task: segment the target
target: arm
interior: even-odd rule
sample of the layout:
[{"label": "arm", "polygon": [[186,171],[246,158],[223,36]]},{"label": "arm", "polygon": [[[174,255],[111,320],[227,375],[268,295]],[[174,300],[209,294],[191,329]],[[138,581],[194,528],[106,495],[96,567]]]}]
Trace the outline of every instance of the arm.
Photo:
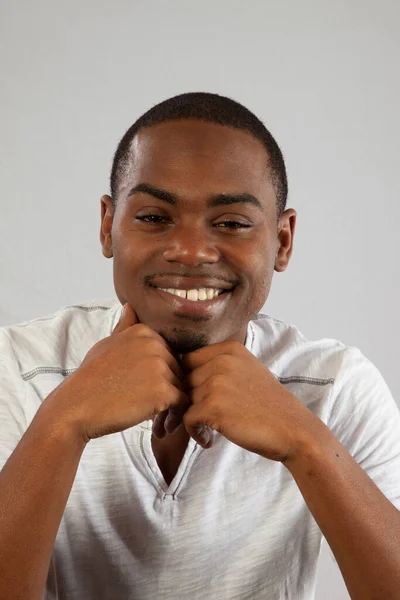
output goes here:
[{"label": "arm", "polygon": [[[90,349],[77,371],[68,377],[44,400],[27,430],[0,473],[0,600],[41,600],[44,589],[54,542],[84,448],[91,439],[118,432],[138,424],[158,413],[189,401],[180,384],[184,374],[164,339],[148,327],[137,323],[137,317],[130,305],[125,305],[125,311],[110,337],[102,339]],[[15,385],[20,381],[18,365],[10,360],[12,348],[5,346],[3,365],[0,359],[0,390],[3,379],[6,413],[19,407],[20,390]],[[1,422],[2,438],[7,439],[7,422]]]},{"label": "arm", "polygon": [[[292,474],[313,516],[331,547],[353,600],[398,600],[400,587],[400,512],[380,490],[385,490],[399,502],[399,483],[400,449],[398,436],[399,412],[387,386],[376,368],[356,349],[348,349],[339,356],[335,386],[327,410],[330,428],[301,401],[287,390],[256,357],[236,342],[230,341],[202,348],[184,357],[189,373],[185,380],[191,391],[192,404],[183,417],[186,429],[190,432],[200,425],[207,425],[241,447],[271,460],[280,461]],[[208,442],[199,440],[199,444],[209,448],[212,438]],[[374,475],[374,480],[366,474],[367,470]]]},{"label": "arm", "polygon": [[71,426],[53,417],[52,412],[43,404],[0,473],[0,598],[11,600],[41,600],[44,590],[52,551],[56,536],[85,444],[82,437],[77,436]]},{"label": "arm", "polygon": [[388,500],[371,479],[361,468],[343,446],[325,426],[318,430],[313,431],[313,435],[299,445],[300,449],[296,456],[284,463],[294,478],[309,508],[327,541],[336,559],[352,600],[395,600],[399,599],[400,581],[400,511]]}]

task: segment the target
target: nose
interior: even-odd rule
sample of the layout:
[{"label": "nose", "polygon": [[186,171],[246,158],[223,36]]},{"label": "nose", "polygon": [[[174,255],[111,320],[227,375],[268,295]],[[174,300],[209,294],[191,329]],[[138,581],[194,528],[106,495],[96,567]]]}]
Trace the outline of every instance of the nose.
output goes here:
[{"label": "nose", "polygon": [[215,248],[215,244],[205,232],[198,227],[181,227],[176,229],[168,240],[168,243],[163,252],[163,258],[168,262],[177,262],[188,267],[196,267],[203,263],[216,263],[220,257],[219,251]]}]

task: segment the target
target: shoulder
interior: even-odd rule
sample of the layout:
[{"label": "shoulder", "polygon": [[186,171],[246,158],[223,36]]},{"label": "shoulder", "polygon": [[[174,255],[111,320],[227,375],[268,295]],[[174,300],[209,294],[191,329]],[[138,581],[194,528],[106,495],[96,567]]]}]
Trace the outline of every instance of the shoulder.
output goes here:
[{"label": "shoulder", "polygon": [[398,434],[400,423],[399,409],[380,371],[363,353],[359,348],[345,345],[337,339],[327,338],[309,340],[294,326],[265,315],[260,315],[250,323],[254,338],[252,351],[290,391],[300,399],[321,419],[361,465],[372,465],[368,458],[374,449],[376,453],[374,460],[379,461],[381,456],[383,462],[390,456],[396,456],[397,465],[400,465],[400,442]]},{"label": "shoulder", "polygon": [[20,372],[25,373],[42,366],[69,369],[76,369],[90,348],[101,339],[110,335],[117,322],[122,307],[118,299],[109,299],[102,301],[89,301],[66,306],[51,314],[5,327],[0,327],[0,353],[5,360],[17,361]]},{"label": "shoulder", "polygon": [[305,378],[311,378],[334,384],[338,378],[342,379],[350,368],[374,369],[374,367],[358,348],[349,346],[336,339],[328,337],[309,341],[297,327],[263,313],[259,313],[250,323],[250,328],[253,337],[252,344],[252,352],[257,356],[278,376],[283,379],[292,377]]}]

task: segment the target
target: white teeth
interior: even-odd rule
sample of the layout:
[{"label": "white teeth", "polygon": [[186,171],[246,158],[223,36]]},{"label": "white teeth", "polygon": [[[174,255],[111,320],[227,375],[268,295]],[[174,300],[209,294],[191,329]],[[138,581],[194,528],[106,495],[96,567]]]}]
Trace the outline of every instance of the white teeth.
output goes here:
[{"label": "white teeth", "polygon": [[158,288],[173,295],[193,301],[201,301],[210,300],[215,298],[221,294],[223,290],[221,290],[210,288],[204,288],[188,290],[182,290],[171,288]]},{"label": "white teeth", "polygon": [[206,300],[207,298],[207,296],[206,289],[202,288],[203,289],[199,289],[198,294],[198,299],[201,300]]}]

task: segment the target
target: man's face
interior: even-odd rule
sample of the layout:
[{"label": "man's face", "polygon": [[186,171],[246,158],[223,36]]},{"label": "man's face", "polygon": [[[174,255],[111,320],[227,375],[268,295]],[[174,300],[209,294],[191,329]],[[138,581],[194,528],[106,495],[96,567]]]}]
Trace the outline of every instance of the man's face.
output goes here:
[{"label": "man's face", "polygon": [[129,164],[120,180],[115,213],[109,196],[103,196],[101,238],[104,256],[113,258],[115,291],[121,303],[130,302],[140,321],[162,335],[177,353],[182,354],[203,346],[227,340],[245,341],[248,322],[259,312],[268,296],[274,269],[284,271],[291,255],[296,213],[292,210],[286,211],[277,224],[276,197],[267,166],[268,156],[262,143],[245,131],[232,129],[221,125],[192,120],[181,120],[161,124],[143,129],[133,140]]}]

